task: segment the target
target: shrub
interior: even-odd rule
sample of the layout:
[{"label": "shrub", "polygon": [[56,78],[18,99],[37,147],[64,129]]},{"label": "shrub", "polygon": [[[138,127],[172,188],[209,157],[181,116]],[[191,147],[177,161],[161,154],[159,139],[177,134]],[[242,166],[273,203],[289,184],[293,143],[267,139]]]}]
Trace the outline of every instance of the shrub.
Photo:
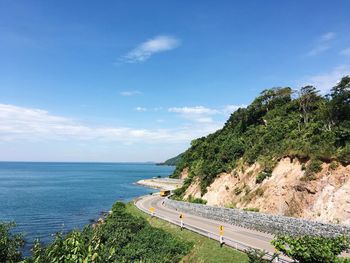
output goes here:
[{"label": "shrub", "polygon": [[321,161],[316,159],[312,159],[307,167],[306,172],[307,173],[317,173],[321,171],[322,171],[322,163]]},{"label": "shrub", "polygon": [[255,249],[249,249],[244,252],[247,254],[249,263],[267,263],[274,262],[274,260],[278,257],[278,253],[274,253],[271,259],[266,259],[266,257],[268,254],[268,252],[263,250]]},{"label": "shrub", "polygon": [[334,161],[329,165],[329,168],[332,170],[336,170],[339,166],[338,162]]},{"label": "shrub", "polygon": [[245,211],[254,212],[259,212],[259,208],[255,208],[254,207],[250,208],[246,208],[242,209]]},{"label": "shrub", "polygon": [[20,251],[21,249],[24,245],[24,240],[22,235],[18,234],[13,234],[12,235],[11,230],[16,225],[12,222],[13,223],[4,223],[0,222],[0,262],[5,262],[9,263],[16,262],[20,261],[21,257],[21,253]]},{"label": "shrub", "polygon": [[202,204],[206,204],[207,202],[207,201],[201,198],[193,198],[192,195],[189,195],[188,199],[187,200],[188,202],[193,203]]},{"label": "shrub", "polygon": [[349,165],[350,163],[350,144],[348,143],[345,147],[341,148],[338,152],[337,157],[340,162],[345,165]]},{"label": "shrub", "polygon": [[272,174],[268,172],[262,171],[264,172],[260,172],[256,178],[256,184],[260,184],[261,183],[267,178],[272,176]]},{"label": "shrub", "polygon": [[289,236],[279,236],[272,241],[272,243],[278,251],[298,262],[303,263],[314,263],[337,262],[341,262],[341,260],[338,256],[344,251],[349,248],[349,242],[346,236],[339,236],[335,238],[331,238],[306,236],[295,237]]},{"label": "shrub", "polygon": [[126,212],[125,204],[120,202],[113,204],[112,213],[107,216],[104,223],[94,227],[88,226],[82,231],[75,230],[69,233],[65,236],[61,234],[57,234],[53,242],[44,248],[38,241],[34,244],[32,257],[25,260],[25,262],[45,263],[50,262],[56,263],[65,262],[90,262],[94,263],[123,262],[179,262],[183,256],[188,253],[193,244],[182,241],[175,238],[170,234],[162,230],[151,227],[145,219],[133,216]]}]

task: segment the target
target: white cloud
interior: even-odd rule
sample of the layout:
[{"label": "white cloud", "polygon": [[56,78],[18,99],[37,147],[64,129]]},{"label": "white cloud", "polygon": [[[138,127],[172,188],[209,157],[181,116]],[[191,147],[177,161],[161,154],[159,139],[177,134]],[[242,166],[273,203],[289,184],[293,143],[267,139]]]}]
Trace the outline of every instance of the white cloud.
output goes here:
[{"label": "white cloud", "polygon": [[320,39],[321,41],[326,42],[324,41],[329,41],[335,38],[336,34],[333,32],[330,32],[323,34]]},{"label": "white cloud", "polygon": [[247,106],[245,105],[226,105],[226,106],[216,109],[208,108],[203,106],[185,107],[173,107],[168,109],[169,112],[178,113],[182,117],[186,119],[201,123],[209,123],[214,122],[213,117],[215,115],[224,115],[226,116],[230,114],[239,108],[243,107],[243,108]]},{"label": "white cloud", "polygon": [[123,127],[99,127],[83,124],[73,119],[50,114],[49,112],[41,109],[29,108],[6,104],[0,104],[0,141],[15,141],[19,140],[34,141],[50,140],[83,141],[114,141],[127,144],[139,142],[146,143],[169,143],[188,142],[198,137],[204,136],[220,128],[219,124],[197,125],[193,123],[189,125],[171,129],[150,129]]},{"label": "white cloud", "polygon": [[139,91],[124,91],[120,92],[120,95],[125,96],[132,96],[139,95],[143,94]]},{"label": "white cloud", "polygon": [[128,63],[139,63],[144,61],[150,58],[154,54],[162,52],[171,50],[177,48],[180,44],[180,42],[177,38],[169,36],[157,36],[143,43],[142,43],[134,49],[132,50],[123,57],[123,61],[127,62]]},{"label": "white cloud", "polygon": [[331,40],[333,40],[336,36],[337,35],[333,32],[329,32],[324,34],[323,34],[317,41],[316,45],[308,52],[308,56],[314,56],[322,53],[326,51],[331,48]]},{"label": "white cloud", "polygon": [[218,111],[214,109],[207,108],[203,106],[196,106],[194,107],[173,107],[168,109],[169,112],[172,112],[186,114],[210,114],[208,115],[216,114]]},{"label": "white cloud", "polygon": [[147,111],[147,108],[138,106],[138,107],[135,108],[135,110],[139,112],[143,112]]},{"label": "white cloud", "polygon": [[179,113],[183,118],[191,120],[196,122],[203,123],[209,123],[213,122],[213,120],[211,116],[219,113],[217,110],[204,107],[205,106],[197,106],[193,107],[172,107],[167,110],[170,112],[175,113]]},{"label": "white cloud", "polygon": [[350,58],[350,47],[345,49],[344,49],[341,51],[340,52],[341,55],[349,56]]},{"label": "white cloud", "polygon": [[306,78],[303,85],[313,85],[323,93],[323,94],[328,92],[331,88],[335,86],[338,81],[343,77],[350,74],[350,65],[343,65],[335,68],[329,72],[313,75]]}]

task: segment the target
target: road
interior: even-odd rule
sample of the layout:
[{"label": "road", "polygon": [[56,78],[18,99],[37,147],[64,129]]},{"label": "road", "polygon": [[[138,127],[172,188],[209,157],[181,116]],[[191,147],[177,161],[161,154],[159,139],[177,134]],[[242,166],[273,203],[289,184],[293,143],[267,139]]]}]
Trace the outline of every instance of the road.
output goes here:
[{"label": "road", "polygon": [[[193,215],[188,214],[184,214],[183,224],[194,227],[205,231],[207,236],[209,235],[213,238],[217,239],[219,234],[219,226],[224,226],[224,232],[223,237],[225,242],[225,238],[235,241],[244,246],[265,250],[271,253],[275,251],[273,247],[270,243],[274,236],[268,234],[248,229],[213,220],[208,219]],[[181,213],[175,210],[166,207],[162,204],[165,199],[157,195],[152,195],[148,196],[142,197],[135,202],[135,205],[140,209],[147,212],[152,206],[154,209],[154,215],[164,219],[173,223],[179,223],[180,221],[179,217]],[[280,257],[283,259],[289,261],[286,257]]]}]

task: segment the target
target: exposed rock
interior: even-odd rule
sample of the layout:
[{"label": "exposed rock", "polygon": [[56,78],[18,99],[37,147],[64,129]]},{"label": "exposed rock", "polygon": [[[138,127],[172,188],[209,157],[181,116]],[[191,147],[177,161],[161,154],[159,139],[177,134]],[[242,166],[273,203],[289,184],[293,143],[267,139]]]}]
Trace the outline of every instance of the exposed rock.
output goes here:
[{"label": "exposed rock", "polygon": [[[349,215],[350,207],[350,166],[346,166],[339,165],[336,169],[331,170],[328,163],[322,164],[322,171],[318,173],[313,181],[303,181],[304,173],[302,169],[302,163],[296,158],[291,159],[287,157],[279,160],[270,177],[265,179],[261,184],[256,184],[255,178],[262,170],[259,164],[237,168],[231,172],[219,174],[214,181],[207,189],[207,191],[202,198],[206,200],[208,205],[219,206],[235,206],[239,208],[251,207],[258,208],[260,212],[299,217],[331,223],[341,223],[350,225],[350,219]],[[194,178],[193,182],[186,191],[185,198],[191,194],[194,197],[201,197],[199,182],[199,178]],[[188,175],[188,168],[182,172]]]}]

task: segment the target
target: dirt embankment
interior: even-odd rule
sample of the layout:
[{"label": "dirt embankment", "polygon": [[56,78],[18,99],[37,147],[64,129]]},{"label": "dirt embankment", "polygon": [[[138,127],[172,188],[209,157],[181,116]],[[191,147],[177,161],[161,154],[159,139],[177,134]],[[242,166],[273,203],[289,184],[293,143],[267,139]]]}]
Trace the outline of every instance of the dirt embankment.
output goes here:
[{"label": "dirt embankment", "polygon": [[[330,223],[341,223],[350,225],[350,164],[346,167],[339,165],[335,168],[326,163],[322,164],[322,170],[316,174],[314,180],[304,180],[305,174],[302,163],[296,159],[284,158],[278,162],[272,173],[272,176],[267,178],[261,183],[256,183],[256,178],[261,171],[260,165],[256,164],[239,168],[234,170],[230,173],[223,173],[219,175],[211,185],[207,188],[207,192],[201,198],[207,200],[207,204],[220,206],[257,209],[261,212],[290,216],[299,217]],[[198,178],[194,178],[193,182],[185,192],[185,199],[190,195],[194,197],[201,197],[199,182]],[[189,174],[187,169],[183,174]]]}]

